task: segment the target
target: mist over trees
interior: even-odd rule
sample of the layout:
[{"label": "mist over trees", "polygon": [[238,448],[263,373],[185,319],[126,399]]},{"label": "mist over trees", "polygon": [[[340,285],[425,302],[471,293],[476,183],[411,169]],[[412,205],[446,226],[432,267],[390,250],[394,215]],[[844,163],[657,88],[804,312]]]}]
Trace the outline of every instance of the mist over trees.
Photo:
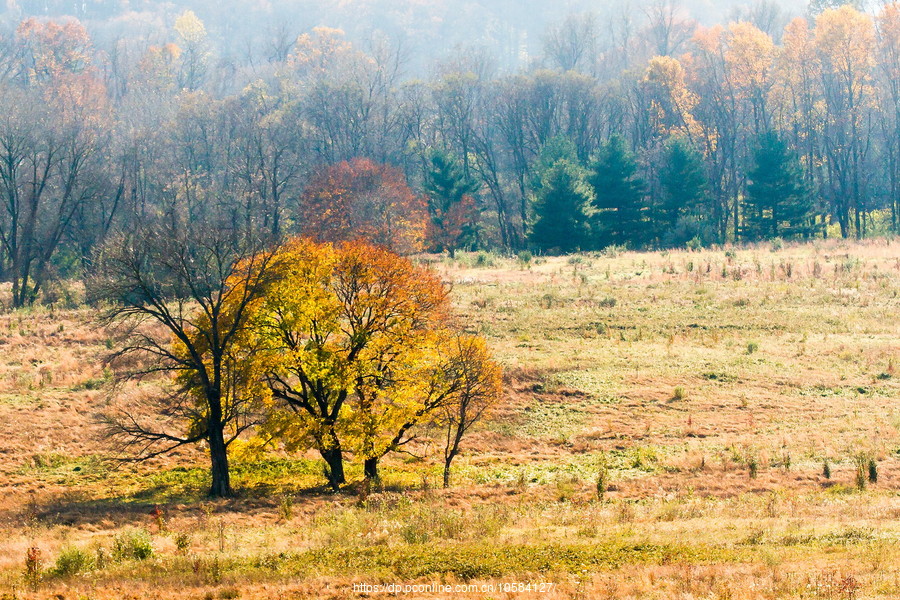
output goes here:
[{"label": "mist over trees", "polygon": [[599,249],[612,244],[638,248],[828,236],[856,237],[896,233],[900,223],[900,6],[857,7],[823,2],[794,7],[765,0],[735,5],[669,0],[611,3],[599,9],[587,2],[347,2],[191,3],[19,1],[6,3],[0,37],[0,275],[11,284],[15,307],[66,293],[55,282],[88,274],[97,249],[112,236],[139,230],[148,222],[215,223],[234,242],[300,234],[334,242],[361,237],[403,252],[527,248],[547,252]]}]

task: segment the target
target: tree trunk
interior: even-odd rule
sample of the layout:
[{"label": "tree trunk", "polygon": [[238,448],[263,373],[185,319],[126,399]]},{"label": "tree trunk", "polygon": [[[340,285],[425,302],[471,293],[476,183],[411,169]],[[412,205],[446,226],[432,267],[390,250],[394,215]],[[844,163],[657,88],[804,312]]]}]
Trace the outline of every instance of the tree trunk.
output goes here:
[{"label": "tree trunk", "polygon": [[209,496],[218,498],[229,497],[233,494],[230,482],[230,475],[228,462],[227,449],[224,439],[224,433],[221,427],[211,427],[209,433],[209,445],[211,460],[211,468],[212,482]]},{"label": "tree trunk", "polygon": [[445,489],[449,488],[450,484],[450,472],[451,464],[453,457],[452,455],[445,457],[445,461],[443,473],[443,488]]},{"label": "tree trunk", "polygon": [[338,491],[341,485],[346,482],[344,473],[342,451],[339,445],[336,448],[324,449],[319,452],[327,464],[329,484],[334,491]]},{"label": "tree trunk", "polygon": [[366,478],[373,481],[378,479],[378,460],[380,460],[376,457],[374,458],[366,458],[364,462],[364,474]]}]

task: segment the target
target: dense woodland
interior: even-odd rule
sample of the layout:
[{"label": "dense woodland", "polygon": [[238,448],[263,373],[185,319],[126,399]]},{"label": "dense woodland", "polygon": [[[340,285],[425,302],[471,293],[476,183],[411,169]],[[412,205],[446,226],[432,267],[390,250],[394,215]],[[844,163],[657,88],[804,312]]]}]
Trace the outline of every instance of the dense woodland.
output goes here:
[{"label": "dense woodland", "polygon": [[[796,18],[769,1],[731,10],[729,23],[699,25],[687,8],[664,0],[619,13],[572,12],[544,25],[535,54],[516,41],[513,61],[482,33],[424,62],[409,37],[389,28],[351,36],[324,19],[311,28],[288,19],[230,39],[226,20],[217,23],[214,36],[197,12],[167,4],[160,14],[123,9],[115,2],[78,3],[65,18],[66,3],[12,2],[6,10],[7,28],[0,39],[0,266],[18,307],[57,293],[52,282],[88,273],[97,249],[112,235],[162,221],[186,230],[196,223],[229,231],[234,238],[302,234],[329,240],[363,237],[401,252],[494,248],[548,252],[600,249],[608,246],[663,247],[820,236],[858,237],[900,230],[900,4],[869,10],[817,2]],[[440,22],[448,7],[404,13],[418,43],[435,31],[412,26]],[[338,3],[344,12],[376,10],[377,6]],[[247,21],[258,18],[259,7],[246,10]]]}]

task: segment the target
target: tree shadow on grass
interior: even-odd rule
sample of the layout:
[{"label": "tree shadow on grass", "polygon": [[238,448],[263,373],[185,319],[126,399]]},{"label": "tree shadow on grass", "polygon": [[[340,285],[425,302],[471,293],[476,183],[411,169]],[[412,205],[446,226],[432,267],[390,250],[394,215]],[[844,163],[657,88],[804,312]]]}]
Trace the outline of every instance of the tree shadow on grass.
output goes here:
[{"label": "tree shadow on grass", "polygon": [[91,526],[112,529],[130,525],[152,527],[157,525],[160,513],[165,520],[173,516],[186,517],[238,514],[248,516],[277,514],[285,496],[293,501],[328,501],[340,497],[353,497],[356,493],[354,489],[349,487],[336,493],[324,485],[309,487],[259,485],[249,488],[237,488],[232,498],[209,498],[206,487],[186,488],[175,493],[165,486],[157,485],[143,488],[127,496],[94,498],[75,497],[70,493],[63,493],[30,503],[23,513],[25,520],[38,522],[47,525],[59,525],[72,527]]}]

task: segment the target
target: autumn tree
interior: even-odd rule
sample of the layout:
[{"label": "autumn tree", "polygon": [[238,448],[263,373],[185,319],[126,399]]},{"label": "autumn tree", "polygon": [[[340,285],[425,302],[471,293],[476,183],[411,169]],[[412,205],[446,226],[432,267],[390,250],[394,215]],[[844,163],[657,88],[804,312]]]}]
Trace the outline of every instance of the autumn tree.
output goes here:
[{"label": "autumn tree", "polygon": [[[263,372],[247,326],[251,309],[260,302],[273,272],[273,251],[263,249],[262,241],[236,246],[232,235],[215,222],[192,222],[189,227],[175,217],[156,223],[145,223],[141,231],[112,238],[96,256],[96,273],[90,283],[92,300],[110,303],[103,320],[124,328],[125,346],[110,358],[120,379],[142,381],[163,375],[172,378],[158,393],[136,398],[139,404],[127,403],[103,415],[109,435],[138,460],[159,456],[180,447],[205,442],[209,453],[212,497],[232,496],[228,449],[241,433],[256,423],[257,402],[262,396]],[[205,232],[195,237],[195,228]]]},{"label": "autumn tree", "polygon": [[872,18],[848,5],[826,10],[816,19],[815,36],[815,48],[820,63],[825,110],[823,134],[829,181],[828,194],[832,203],[832,210],[840,225],[842,237],[863,236],[863,214],[866,210],[866,180],[865,169],[871,145],[867,143],[871,121],[869,112],[873,90],[872,69],[874,65],[875,31]]},{"label": "autumn tree", "polygon": [[879,47],[880,94],[879,103],[881,105],[879,113],[884,142],[882,152],[885,158],[888,175],[888,194],[893,230],[900,231],[900,3],[886,4],[877,18],[877,24]]},{"label": "autumn tree", "polygon": [[275,238],[281,236],[286,229],[284,221],[287,215],[287,198],[299,192],[299,179],[307,164],[306,152],[307,141],[301,129],[297,128],[299,106],[262,81],[257,81],[226,105],[225,116],[230,126],[225,144],[230,142],[226,169],[234,175],[242,201],[240,211],[245,230],[249,232],[264,231]]},{"label": "autumn tree", "polygon": [[179,87],[192,91],[201,87],[206,77],[210,55],[205,25],[192,10],[186,10],[175,19],[174,28],[178,41],[180,61],[180,70],[178,80]]},{"label": "autumn tree", "polygon": [[[20,25],[16,34],[28,49],[29,78],[23,86],[4,86],[0,91],[0,109],[4,114],[0,127],[0,193],[3,199],[0,215],[0,249],[5,273],[13,286],[12,305],[21,307],[35,302],[52,274],[53,262],[71,229],[92,207],[95,214],[105,212],[108,205],[103,200],[109,192],[103,154],[108,138],[109,116],[105,90],[96,77],[90,62],[90,41],[83,27],[76,20],[60,24],[29,19]],[[96,229],[82,231],[85,240],[89,242]],[[88,250],[81,245],[81,256],[86,256]]]},{"label": "autumn tree", "polygon": [[696,111],[703,124],[700,142],[707,164],[709,197],[712,203],[712,218],[715,228],[715,236],[718,241],[725,241],[736,226],[738,215],[738,205],[742,183],[742,125],[736,91],[730,80],[730,73],[726,62],[727,36],[722,26],[698,29],[693,40],[696,51],[691,66],[691,78],[698,102]]},{"label": "autumn tree", "polygon": [[378,461],[386,454],[401,449],[414,438],[416,428],[432,418],[433,413],[468,393],[473,404],[481,401],[471,379],[478,374],[471,359],[461,369],[459,353],[449,353],[457,334],[448,326],[449,302],[441,282],[431,273],[382,248],[359,242],[346,242],[335,246],[296,239],[277,257],[281,275],[273,282],[253,317],[255,331],[267,349],[268,379],[274,404],[264,427],[265,435],[295,449],[310,445],[318,450],[327,464],[329,483],[334,490],[345,482],[344,453],[348,451],[363,459],[366,478],[378,478]]},{"label": "autumn tree", "polygon": [[800,158],[807,186],[811,189],[822,186],[822,166],[826,161],[823,156],[823,127],[825,108],[822,89],[821,64],[816,50],[814,34],[806,20],[798,18],[790,22],[785,28],[781,50],[776,64],[778,71],[775,91],[777,112],[776,127],[790,136],[792,145]]},{"label": "autumn tree", "polygon": [[773,78],[776,49],[771,37],[750,23],[739,22],[730,24],[727,31],[724,57],[730,84],[735,91],[736,107],[743,112],[739,117],[744,126],[743,138],[749,139],[762,134],[770,128],[769,94],[774,82]]},{"label": "autumn tree", "polygon": [[355,159],[321,169],[312,179],[302,194],[298,222],[301,233],[323,241],[339,242],[355,239],[363,239],[401,253],[408,254],[422,249],[427,228],[428,218],[425,200],[410,189],[402,173],[397,169],[365,159]]},{"label": "autumn tree", "polygon": [[69,19],[62,22],[50,21],[42,21],[35,18],[30,18],[20,23],[16,31],[16,36],[23,49],[23,59],[29,83],[44,83],[57,78],[64,74],[79,74],[90,67],[93,57],[93,47],[86,29],[77,19]]},{"label": "autumn tree", "polygon": [[445,434],[443,456],[444,460],[443,479],[443,487],[449,487],[452,461],[459,455],[463,438],[477,423],[483,419],[502,393],[502,376],[500,367],[493,361],[490,353],[483,339],[475,336],[458,335],[443,351],[446,357],[438,365],[450,383],[446,387],[452,390],[443,402],[437,419]]},{"label": "autumn tree", "polygon": [[648,130],[648,138],[659,136],[680,135],[692,141],[701,135],[700,126],[693,115],[698,101],[696,95],[687,86],[684,69],[678,60],[665,56],[656,56],[649,60],[642,83],[645,114],[641,115]]}]

